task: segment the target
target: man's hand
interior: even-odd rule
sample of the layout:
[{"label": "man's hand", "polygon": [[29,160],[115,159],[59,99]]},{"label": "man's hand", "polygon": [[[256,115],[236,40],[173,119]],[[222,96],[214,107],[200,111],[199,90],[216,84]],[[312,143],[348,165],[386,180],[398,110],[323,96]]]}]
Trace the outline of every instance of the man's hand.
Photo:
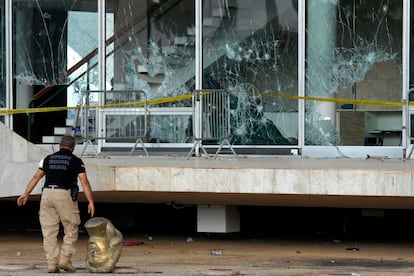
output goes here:
[{"label": "man's hand", "polygon": [[45,174],[45,173],[43,170],[39,169],[38,168],[35,174],[29,182],[26,188],[24,193],[17,199],[17,205],[20,206],[24,206],[28,200],[30,195],[30,194],[39,181]]},{"label": "man's hand", "polygon": [[92,202],[91,201],[88,205],[88,214],[92,217],[94,217],[95,211],[94,203]]},{"label": "man's hand", "polygon": [[24,206],[28,200],[29,196],[29,194],[24,194],[20,196],[17,200],[17,205],[20,206]]},{"label": "man's hand", "polygon": [[88,214],[92,217],[94,217],[95,211],[94,202],[93,198],[92,191],[88,178],[85,172],[84,172],[78,175],[79,178],[82,186],[83,192],[88,202],[89,202],[88,207]]}]

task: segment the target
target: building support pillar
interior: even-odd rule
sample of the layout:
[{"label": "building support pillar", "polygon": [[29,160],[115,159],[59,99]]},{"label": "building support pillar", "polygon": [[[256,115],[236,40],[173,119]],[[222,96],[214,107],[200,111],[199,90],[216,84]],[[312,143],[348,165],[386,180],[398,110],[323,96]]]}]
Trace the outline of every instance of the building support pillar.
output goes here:
[{"label": "building support pillar", "polygon": [[[336,86],[334,82],[332,74],[335,55],[334,50],[336,46],[336,31],[337,23],[336,15],[337,4],[332,3],[332,1],[307,1],[307,63],[306,80],[307,96],[329,98],[333,98],[336,92]],[[326,123],[330,122],[334,127],[336,124],[336,102],[329,102],[316,101],[313,110],[321,115],[313,117]]]},{"label": "building support pillar", "polygon": [[209,205],[197,205],[197,232],[218,233],[223,233],[240,232],[240,216],[239,211],[237,206]]}]

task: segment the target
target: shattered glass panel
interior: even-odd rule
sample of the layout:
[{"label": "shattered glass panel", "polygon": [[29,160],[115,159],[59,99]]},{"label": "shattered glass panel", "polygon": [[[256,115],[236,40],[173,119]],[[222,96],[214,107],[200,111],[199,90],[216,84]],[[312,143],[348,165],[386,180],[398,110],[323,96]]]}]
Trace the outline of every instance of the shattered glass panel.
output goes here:
[{"label": "shattered glass panel", "polygon": [[[83,11],[68,11],[67,58],[67,66],[68,70],[67,77],[67,82],[69,85],[67,90],[68,100],[68,106],[75,106],[79,104],[82,91],[87,90],[96,90],[99,88],[98,83],[98,59],[97,55],[98,43],[98,12],[85,10]],[[68,118],[74,118],[73,110],[69,111]]]},{"label": "shattered glass panel", "polygon": [[[169,108],[172,115],[175,107],[186,107],[191,108],[191,97],[183,101],[179,96],[191,94],[195,87],[195,43],[194,18],[195,8],[193,0],[141,1],[130,0],[120,0],[116,1],[107,1],[106,10],[106,26],[112,30],[107,31],[106,66],[106,80],[112,90],[140,90],[146,93],[149,104],[153,107]],[[170,116],[162,116],[158,118],[151,117],[151,124],[148,142],[176,143],[184,140],[185,128],[183,127],[178,130],[182,133],[177,136],[175,127],[171,127]],[[184,118],[183,122],[187,123],[188,119]]]},{"label": "shattered glass panel", "polygon": [[[97,1],[67,0],[37,0],[31,1],[13,0],[13,77],[17,108],[77,105],[80,97],[80,91],[90,88],[97,87],[97,65],[96,61],[97,49],[97,28],[98,24],[97,9]],[[73,111],[69,110],[68,115],[65,111],[52,113],[54,115],[40,113],[31,115],[29,120],[15,116],[15,130],[33,142],[42,142],[42,136],[54,134],[53,130],[55,126],[66,126],[66,118],[74,118]]]},{"label": "shattered glass panel", "polygon": [[[351,103],[323,101],[306,101],[305,134],[305,145],[372,145],[366,142],[372,138],[384,138],[382,145],[399,145],[400,141],[401,121],[401,107],[371,104],[370,100],[399,102],[401,98],[402,68],[402,9],[403,5],[401,0],[362,1],[350,0],[333,0],[329,1],[307,1],[306,52],[306,96],[333,99],[337,98],[355,100]],[[389,137],[379,137],[390,133],[394,133]]]},{"label": "shattered glass panel", "polygon": [[[107,58],[112,57],[113,64],[107,64],[107,70],[114,89],[129,89],[145,91],[149,100],[186,94],[191,93],[194,89],[194,0],[178,0],[162,1],[144,1],[122,0],[120,1],[109,1],[107,5],[107,25],[112,24],[113,33],[108,33],[107,41],[112,42],[107,50]],[[169,106],[173,104],[184,104],[172,101],[162,106]],[[113,22],[108,24],[108,15],[113,15]],[[190,100],[186,105],[191,104]]]},{"label": "shattered glass panel", "polygon": [[14,1],[13,12],[15,17],[14,32],[14,78],[24,79],[29,83],[47,86],[53,84],[66,84],[67,77],[70,77],[73,70],[72,66],[96,49],[97,43],[97,15],[96,17],[97,4],[90,1],[84,4],[85,1],[49,0],[37,1]]},{"label": "shattered glass panel", "polygon": [[247,0],[233,1],[210,0],[203,2],[203,89],[223,89],[231,94],[232,98],[229,113],[231,117],[232,127],[230,140],[231,144],[252,145],[296,145],[298,134],[297,100],[288,97],[297,95],[297,63],[298,26],[297,1],[283,1],[279,0],[271,1],[262,0],[254,1]]},{"label": "shattered glass panel", "polygon": [[189,133],[189,129],[192,127],[191,122],[191,115],[178,115],[154,115],[150,116],[149,120],[149,124],[151,127],[151,133],[147,141],[151,143],[186,143],[191,142],[192,137],[190,137]]}]

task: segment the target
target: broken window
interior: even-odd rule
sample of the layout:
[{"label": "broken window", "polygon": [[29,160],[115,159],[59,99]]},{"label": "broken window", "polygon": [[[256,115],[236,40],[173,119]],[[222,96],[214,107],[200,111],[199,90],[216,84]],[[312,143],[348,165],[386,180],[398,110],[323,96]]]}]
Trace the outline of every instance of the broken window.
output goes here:
[{"label": "broken window", "polygon": [[[193,0],[173,0],[160,2],[152,1],[119,0],[121,1],[107,1],[106,12],[107,37],[106,60],[106,78],[113,90],[135,90],[144,91],[151,106],[151,114],[149,118],[150,127],[145,142],[156,143],[184,143],[189,141],[188,129],[192,114],[191,109],[191,99],[183,100],[177,96],[190,94],[194,91],[195,69],[195,37],[194,20],[195,8]],[[187,107],[187,111],[182,111],[182,107]]]},{"label": "broken window", "polygon": [[231,105],[232,131],[230,143],[244,145],[296,145],[298,134],[298,109],[297,100],[288,96],[297,96],[298,64],[297,60],[298,50],[298,14],[296,1],[226,1],[210,0],[203,3],[203,88],[214,89],[223,89],[231,93],[232,97]]},{"label": "broken window", "polygon": [[[109,0],[105,2],[106,41],[104,77],[98,75],[98,1],[66,0],[43,0],[27,1],[13,0],[13,76],[16,108],[76,105],[79,100],[81,91],[99,89],[98,79],[103,79],[106,90],[144,90],[151,105],[150,130],[145,142],[184,143],[191,142],[192,130],[191,99],[179,96],[191,94],[195,88],[195,0],[145,1],[123,0]],[[401,137],[401,106],[370,104],[369,100],[397,102],[401,99],[402,0],[359,1],[355,0],[330,0],[326,1],[306,1],[306,96],[330,99],[334,101],[306,101],[305,122],[305,145],[372,145],[372,138],[380,145],[399,145]],[[297,0],[241,0],[237,1],[203,0],[202,5],[203,89],[222,89],[231,94],[229,114],[231,118],[231,143],[241,145],[297,145],[298,133],[298,13]],[[53,125],[64,125],[66,118],[74,118],[73,110],[52,115],[54,122],[40,114],[14,116],[15,131],[35,142],[41,141],[40,135],[52,134]],[[4,81],[4,50],[0,56],[2,70],[0,76]],[[5,93],[3,88],[0,94],[0,107],[5,105]],[[335,99],[351,99],[350,103],[336,102]],[[4,48],[4,42],[0,40],[0,50]],[[4,31],[4,22],[0,20],[0,26]],[[43,122],[48,119],[48,130]]]},{"label": "broken window", "polygon": [[[96,54],[98,42],[97,35],[97,1],[85,1],[47,0],[25,1],[13,0],[13,72],[14,90],[16,101],[16,108],[39,107],[74,106],[78,102],[80,91],[97,84],[97,71]],[[20,114],[14,116],[14,130],[34,142],[43,142],[43,137],[54,135],[54,126],[65,126],[67,117],[73,118],[73,113],[64,111],[54,112],[52,116],[48,113]]]},{"label": "broken window", "polygon": [[336,0],[332,1],[307,1],[306,50],[306,96],[319,97],[329,99],[350,99],[354,102],[306,101],[305,134],[305,144],[310,145],[399,145],[401,141],[401,107],[389,105],[373,105],[370,100],[397,102],[401,101],[402,67],[402,10],[403,6],[401,0],[389,0],[375,1]]}]

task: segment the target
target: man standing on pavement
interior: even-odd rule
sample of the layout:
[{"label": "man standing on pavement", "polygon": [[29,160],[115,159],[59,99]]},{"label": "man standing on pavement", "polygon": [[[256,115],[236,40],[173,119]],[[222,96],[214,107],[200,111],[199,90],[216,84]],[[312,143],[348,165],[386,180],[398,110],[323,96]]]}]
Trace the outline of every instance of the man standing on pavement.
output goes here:
[{"label": "man standing on pavement", "polygon": [[[40,161],[38,170],[28,184],[24,192],[17,200],[18,207],[25,205],[32,191],[44,175],[45,179],[40,202],[39,219],[42,231],[44,248],[48,265],[48,272],[51,273],[59,272],[59,268],[71,272],[76,271],[71,262],[71,258],[75,251],[75,244],[78,239],[80,220],[77,198],[78,189],[77,180],[79,177],[83,190],[84,194],[88,202],[88,214],[93,218],[95,210],[91,187],[88,179],[83,161],[72,153],[75,147],[75,139],[71,136],[63,136],[59,144],[60,148],[56,153],[49,155]],[[57,238],[61,222],[64,229],[64,234],[62,247],[60,249]]]}]

